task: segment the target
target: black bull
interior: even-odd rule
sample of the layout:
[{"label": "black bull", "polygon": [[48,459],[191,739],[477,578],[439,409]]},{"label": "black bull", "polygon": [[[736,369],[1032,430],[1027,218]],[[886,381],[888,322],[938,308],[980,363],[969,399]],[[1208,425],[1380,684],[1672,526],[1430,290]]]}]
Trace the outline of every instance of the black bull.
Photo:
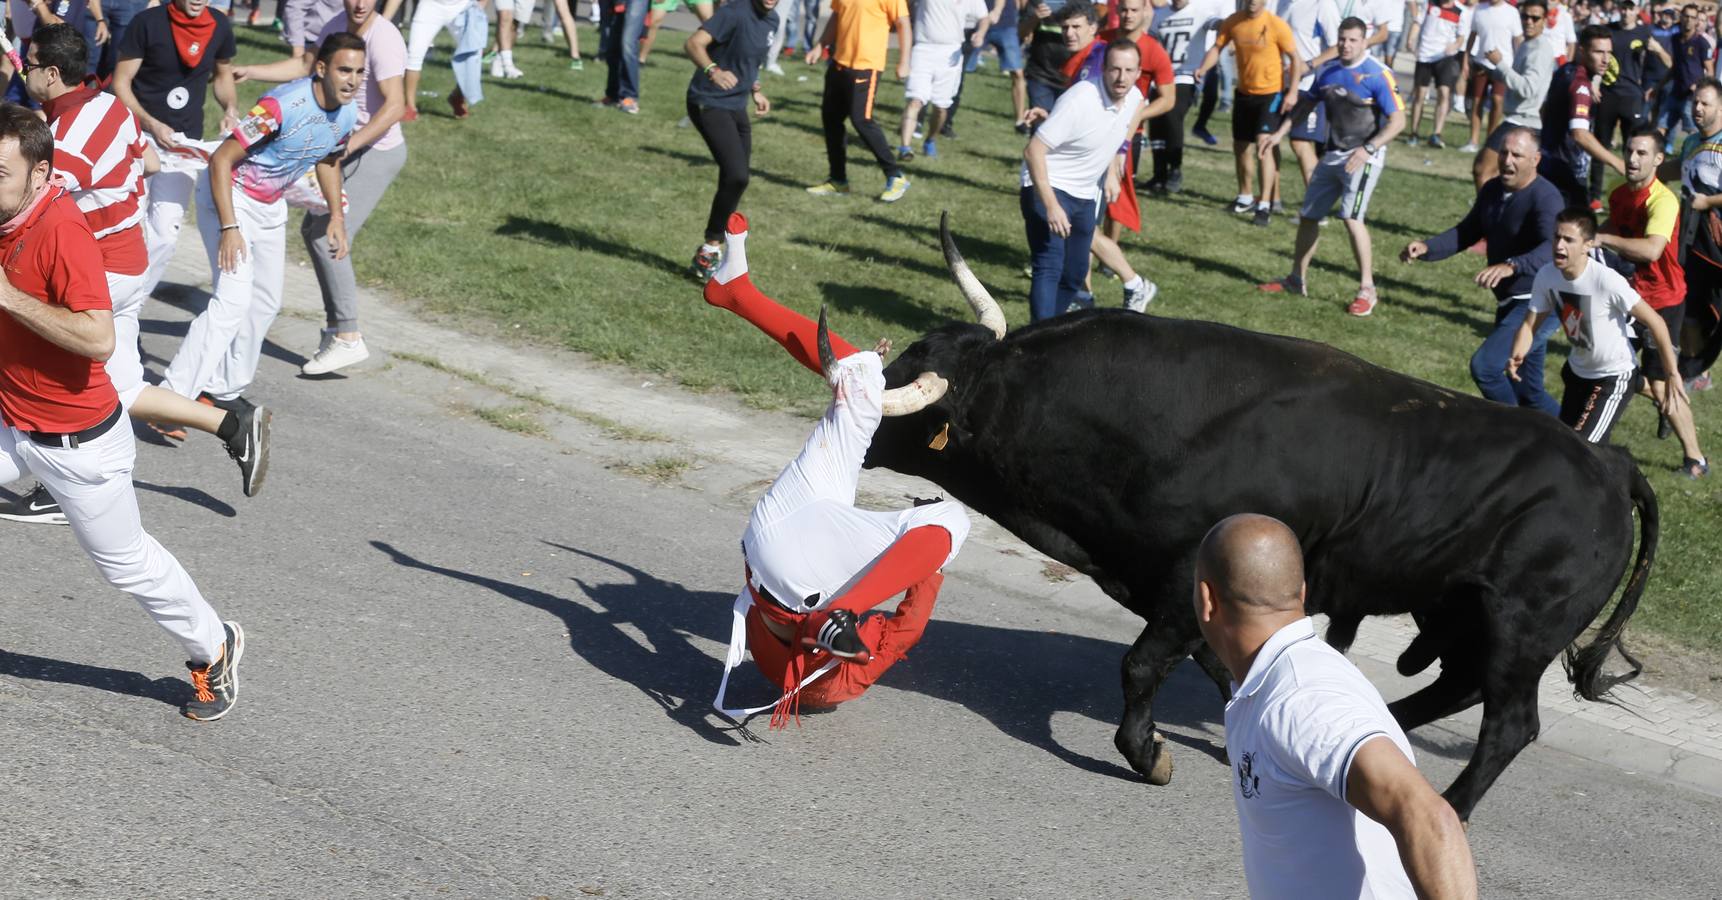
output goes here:
[{"label": "black bull", "polygon": [[[1122,663],[1125,711],[1114,742],[1132,767],[1159,785],[1171,778],[1170,758],[1151,716],[1154,693],[1175,666],[1192,653],[1226,693],[1228,678],[1199,635],[1191,603],[1196,546],[1210,527],[1226,515],[1251,511],[1280,518],[1298,534],[1305,552],[1310,612],[1330,615],[1329,641],[1345,650],[1363,616],[1412,613],[1421,630],[1398,664],[1407,676],[1441,660],[1439,678],[1389,708],[1407,731],[1482,702],[1485,710],[1473,757],[1444,795],[1464,819],[1505,767],[1538,733],[1537,684],[1549,664],[1566,649],[1569,675],[1581,696],[1597,700],[1614,681],[1600,672],[1643,591],[1658,539],[1656,496],[1624,450],[1587,444],[1554,418],[1473,398],[1373,365],[1322,344],[1214,324],[1098,310],[1056,318],[1001,336],[975,324],[952,324],[919,338],[885,370],[891,388],[933,371],[950,383],[942,397],[918,412],[884,419],[865,462],[928,479],[1048,555],[1089,575],[1114,599],[1147,621]],[[1607,604],[1632,555],[1635,506],[1643,523],[1638,558],[1619,604],[1591,644],[1572,646]],[[947,255],[962,281],[967,272],[947,235]]]}]

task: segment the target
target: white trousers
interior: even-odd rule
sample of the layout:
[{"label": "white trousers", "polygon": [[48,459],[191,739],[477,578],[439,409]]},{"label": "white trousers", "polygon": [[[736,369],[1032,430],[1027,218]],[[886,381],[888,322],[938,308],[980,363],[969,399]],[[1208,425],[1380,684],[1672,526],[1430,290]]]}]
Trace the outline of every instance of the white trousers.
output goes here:
[{"label": "white trousers", "polygon": [[159,284],[172,257],[199,175],[205,169],[205,163],[179,153],[165,152],[151,137],[145,136],[156,150],[161,161],[161,170],[146,180],[146,198],[145,237],[150,263],[142,288],[144,298],[151,296]]},{"label": "white trousers", "polygon": [[246,390],[254,378],[266,335],[281,307],[283,295],[287,207],[283,201],[262,204],[235,187],[232,191],[233,210],[244,245],[244,255],[233,272],[222,271],[219,265],[220,222],[213,203],[207,170],[197,184],[198,224],[212,273],[214,292],[207,307],[191,322],[185,339],[164,374],[163,386],[194,400],[201,391],[223,400],[235,398]]},{"label": "white trousers", "polygon": [[128,421],[122,418],[100,437],[74,448],[42,446],[14,427],[0,427],[0,483],[12,482],[27,473],[35,476],[61,506],[79,543],[107,583],[133,596],[157,624],[169,632],[180,643],[189,662],[200,665],[215,661],[224,638],[223,624],[178,560],[143,529],[131,475],[135,459],[135,443]]},{"label": "white trousers", "polygon": [[149,273],[144,274],[128,275],[107,272],[106,276],[111,299],[115,339],[114,351],[103,367],[128,412],[144,386],[144,371],[141,361],[139,342],[139,316],[148,294],[142,290]]},{"label": "white trousers", "polygon": [[441,31],[463,17],[470,4],[470,0],[451,3],[446,0],[420,0],[416,7],[410,28],[405,69],[413,71],[421,71],[428,51]]}]

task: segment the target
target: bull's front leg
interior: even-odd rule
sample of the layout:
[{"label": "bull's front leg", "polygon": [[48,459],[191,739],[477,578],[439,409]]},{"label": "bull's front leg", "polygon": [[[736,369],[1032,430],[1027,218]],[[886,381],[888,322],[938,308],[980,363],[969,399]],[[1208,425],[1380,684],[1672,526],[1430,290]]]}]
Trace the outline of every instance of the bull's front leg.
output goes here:
[{"label": "bull's front leg", "polygon": [[1161,616],[1151,620],[1124,658],[1121,670],[1126,707],[1115,737],[1115,745],[1133,769],[1144,775],[1151,785],[1166,785],[1171,779],[1173,763],[1164,738],[1154,726],[1152,704],[1157,690],[1175,667],[1202,644],[1192,625],[1187,627]]}]

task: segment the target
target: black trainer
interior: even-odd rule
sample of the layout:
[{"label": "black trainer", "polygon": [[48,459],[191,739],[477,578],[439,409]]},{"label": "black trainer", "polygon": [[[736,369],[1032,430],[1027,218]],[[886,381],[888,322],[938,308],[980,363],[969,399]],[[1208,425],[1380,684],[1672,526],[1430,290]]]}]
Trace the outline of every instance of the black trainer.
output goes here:
[{"label": "black trainer", "polygon": [[243,493],[247,497],[254,497],[262,486],[268,467],[270,427],[272,412],[265,407],[247,405],[234,411],[240,426],[238,431],[227,443],[228,454],[238,463],[241,472]]},{"label": "black trainer", "polygon": [[206,392],[201,392],[198,400],[216,408],[226,411],[238,413],[246,409],[256,408],[255,404],[242,396],[224,400],[214,397]]},{"label": "black trainer", "polygon": [[1173,169],[1165,183],[1163,189],[1166,194],[1177,194],[1182,192],[1183,188],[1183,177],[1181,169]]},{"label": "black trainer", "polygon": [[870,651],[858,635],[858,617],[848,610],[838,609],[831,612],[815,638],[802,638],[804,646],[818,648],[846,660],[863,663],[870,661],[871,657]]},{"label": "black trainer", "polygon": [[0,519],[27,523],[69,525],[61,507],[44,486],[38,483],[31,491],[10,501],[0,502]]},{"label": "black trainer", "polygon": [[239,686],[238,667],[243,655],[245,642],[243,629],[236,622],[228,621],[223,623],[225,638],[220,659],[212,663],[200,666],[188,661],[186,665],[197,695],[184,706],[182,712],[186,717],[200,721],[213,721],[227,714],[236,704]]},{"label": "black trainer", "polygon": [[1673,432],[1673,426],[1671,421],[1668,416],[1659,414],[1659,421],[1656,436],[1658,440],[1664,440],[1670,436]]}]

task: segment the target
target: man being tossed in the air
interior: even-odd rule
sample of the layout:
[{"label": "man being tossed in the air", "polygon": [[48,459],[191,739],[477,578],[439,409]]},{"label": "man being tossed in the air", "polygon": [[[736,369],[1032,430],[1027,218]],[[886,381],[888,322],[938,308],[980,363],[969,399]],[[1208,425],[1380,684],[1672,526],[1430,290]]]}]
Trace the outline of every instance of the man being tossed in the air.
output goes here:
[{"label": "man being tossed in the air", "polygon": [[[756,504],[742,539],[747,584],[736,601],[732,642],[714,708],[737,720],[765,709],[726,709],[723,704],[729,672],[741,662],[745,644],[762,673],[786,692],[775,705],[772,726],[783,727],[802,700],[813,706],[830,706],[858,697],[918,642],[929,619],[943,577],[938,571],[955,557],[970,528],[966,512],[956,502],[940,501],[896,512],[868,511],[854,507],[860,468],[882,416],[911,413],[932,400],[937,376],[928,375],[905,387],[887,391],[881,365],[888,343],[863,353],[759,292],[748,276],[745,252],[746,220],[737,213],[729,221],[724,261],[705,288],[706,302],[736,312],[784,346],[799,363],[824,376],[833,388],[833,401],[800,452]],[[894,595],[908,592],[893,615],[865,614]]]}]

